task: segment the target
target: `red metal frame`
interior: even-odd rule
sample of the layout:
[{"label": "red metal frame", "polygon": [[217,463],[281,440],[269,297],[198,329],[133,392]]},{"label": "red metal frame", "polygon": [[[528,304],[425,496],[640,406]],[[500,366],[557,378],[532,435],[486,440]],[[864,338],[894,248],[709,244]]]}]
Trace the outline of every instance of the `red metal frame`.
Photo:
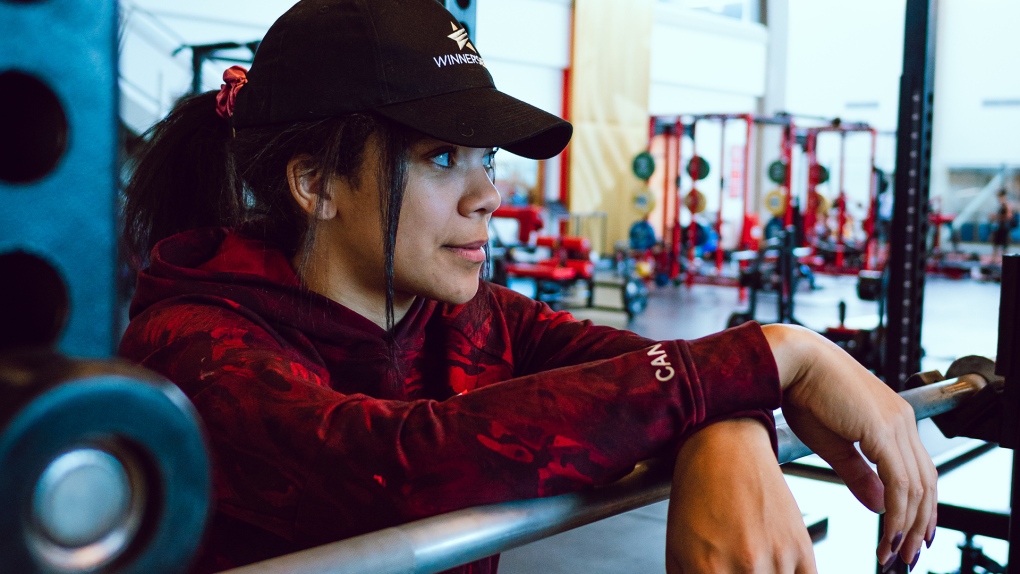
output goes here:
[{"label": "red metal frame", "polygon": [[725,166],[726,150],[725,146],[726,132],[726,118],[720,119],[720,160],[718,168],[719,176],[719,207],[716,220],[717,246],[715,253],[716,272],[718,276],[722,274],[723,258],[723,251],[721,247],[722,239],[723,207],[725,191]]},{"label": "red metal frame", "polygon": [[806,138],[804,149],[808,167],[808,175],[806,209],[804,216],[804,239],[805,245],[813,245],[816,236],[815,231],[819,204],[817,192],[818,181],[817,142],[817,132],[808,131]]},{"label": "red metal frame", "polygon": [[[685,280],[685,284],[689,287],[693,285],[695,277],[695,254],[697,238],[697,230],[694,211],[687,205],[691,218],[688,227],[688,266]],[[692,158],[697,157],[696,136],[696,128],[697,118],[690,123],[690,135],[692,142]],[[692,176],[692,187],[691,194],[696,188],[696,183],[697,179]],[[677,211],[677,225],[679,225],[679,208]]]},{"label": "red metal frame", "polygon": [[749,237],[749,231],[747,228],[749,221],[748,215],[752,213],[749,209],[750,201],[749,183],[751,178],[749,178],[751,149],[753,142],[752,127],[753,129],[754,116],[750,114],[744,114],[743,118],[746,128],[746,135],[744,152],[743,171],[743,218],[741,226],[741,234],[740,249],[746,249],[751,246],[744,244],[745,238]]},{"label": "red metal frame", "polygon": [[[575,32],[575,24],[572,9],[569,15],[569,23],[570,39],[568,61],[568,67],[563,70],[562,83],[562,118],[569,122],[571,117],[570,108],[572,90],[572,68],[574,60],[574,49],[573,44]],[[560,180],[559,199],[564,208],[570,210],[570,193],[569,185],[570,175],[570,147],[569,142],[560,155]]]},{"label": "red metal frame", "polygon": [[[746,128],[743,169],[743,218],[741,224],[739,248],[746,249],[751,246],[746,243],[750,234],[747,228],[756,214],[752,209],[750,198],[750,159],[754,125],[779,125],[785,128],[781,154],[788,167],[791,163],[795,127],[791,116],[783,114],[773,117],[742,113],[729,114],[706,114],[690,116],[690,123],[685,125],[680,117],[667,126],[664,140],[663,227],[663,251],[668,260],[665,271],[672,281],[679,277],[680,238],[681,230],[680,220],[681,206],[686,204],[676,183],[683,168],[681,161],[684,136],[689,132],[692,139],[692,157],[697,155],[695,139],[697,122],[703,120],[714,120],[722,123],[720,178],[720,208],[714,228],[722,241],[722,207],[725,191],[725,123],[732,120],[744,121]],[[688,225],[688,270],[684,278],[685,285],[690,286],[698,282],[707,282],[719,284],[737,284],[721,277],[723,254],[722,249],[717,249],[715,265],[717,273],[717,278],[702,278],[694,272],[697,227]],[[649,121],[649,143],[653,139],[665,118],[652,116]],[[785,199],[787,216],[792,224],[791,196],[788,190]],[[785,186],[789,191],[791,170],[787,169]],[[669,221],[670,211],[673,217],[672,226]],[[675,151],[671,142],[675,139]],[[694,223],[694,213],[690,220]]]},{"label": "red metal frame", "polygon": [[782,142],[781,147],[781,160],[786,166],[784,182],[785,194],[784,216],[783,221],[784,228],[793,225],[792,190],[792,150],[795,142],[794,127],[792,120],[784,125]]},{"label": "red metal frame", "polygon": [[857,269],[850,269],[845,266],[844,254],[846,245],[842,236],[846,221],[845,167],[846,157],[846,137],[848,133],[868,132],[871,136],[869,194],[869,202],[868,215],[863,225],[866,234],[865,251],[862,268],[866,270],[877,268],[880,264],[877,260],[877,239],[875,235],[875,224],[877,220],[877,175],[875,167],[878,131],[865,123],[834,123],[829,125],[807,128],[802,131],[806,135],[805,152],[808,163],[808,192],[807,211],[804,216],[805,230],[805,244],[811,244],[814,238],[814,224],[817,207],[815,191],[817,184],[816,172],[817,160],[817,137],[824,132],[831,132],[840,134],[840,167],[839,192],[835,201],[838,212],[837,217],[836,247],[835,264],[830,268],[820,267],[820,271],[836,273],[856,273]]}]

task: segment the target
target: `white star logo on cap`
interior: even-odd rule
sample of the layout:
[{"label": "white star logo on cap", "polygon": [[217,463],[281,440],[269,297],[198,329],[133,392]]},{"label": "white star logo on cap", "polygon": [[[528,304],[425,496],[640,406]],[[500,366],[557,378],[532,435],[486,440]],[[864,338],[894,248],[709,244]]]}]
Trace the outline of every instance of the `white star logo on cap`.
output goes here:
[{"label": "white star logo on cap", "polygon": [[454,32],[447,36],[456,42],[461,50],[466,46],[477,53],[477,51],[470,42],[466,29],[457,26],[455,23],[451,22],[451,26]]}]

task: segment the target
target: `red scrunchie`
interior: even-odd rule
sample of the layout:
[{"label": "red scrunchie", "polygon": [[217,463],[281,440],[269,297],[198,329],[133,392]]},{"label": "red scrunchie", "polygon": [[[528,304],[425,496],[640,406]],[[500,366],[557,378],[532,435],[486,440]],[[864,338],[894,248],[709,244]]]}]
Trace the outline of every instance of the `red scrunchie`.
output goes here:
[{"label": "red scrunchie", "polygon": [[240,66],[235,65],[227,69],[222,76],[225,83],[221,85],[221,91],[216,95],[217,114],[224,119],[229,119],[233,114],[237,92],[247,83],[247,70]]}]

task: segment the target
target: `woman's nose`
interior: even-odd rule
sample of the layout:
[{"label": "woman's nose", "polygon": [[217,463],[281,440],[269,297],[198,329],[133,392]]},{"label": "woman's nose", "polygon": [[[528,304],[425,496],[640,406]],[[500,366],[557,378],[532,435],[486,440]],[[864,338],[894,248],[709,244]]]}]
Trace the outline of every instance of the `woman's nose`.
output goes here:
[{"label": "woman's nose", "polygon": [[490,214],[498,208],[501,202],[500,195],[487,171],[483,169],[475,170],[470,177],[465,195],[461,202],[461,209],[462,215],[468,216],[473,213]]}]

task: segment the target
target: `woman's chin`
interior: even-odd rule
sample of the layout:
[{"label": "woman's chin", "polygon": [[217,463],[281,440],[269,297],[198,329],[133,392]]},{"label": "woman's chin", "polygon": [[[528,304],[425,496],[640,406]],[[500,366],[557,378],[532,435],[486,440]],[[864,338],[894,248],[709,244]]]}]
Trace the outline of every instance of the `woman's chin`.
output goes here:
[{"label": "woman's chin", "polygon": [[433,297],[441,302],[453,305],[461,305],[467,303],[476,295],[478,288],[478,281],[476,277],[473,282],[464,281],[443,290],[442,293],[438,293]]}]

